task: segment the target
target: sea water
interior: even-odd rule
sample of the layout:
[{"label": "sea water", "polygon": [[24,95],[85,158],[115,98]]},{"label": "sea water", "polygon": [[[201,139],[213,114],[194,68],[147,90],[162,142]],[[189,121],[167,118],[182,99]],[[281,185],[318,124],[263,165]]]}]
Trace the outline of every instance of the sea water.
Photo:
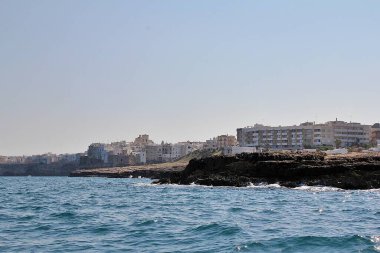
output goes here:
[{"label": "sea water", "polygon": [[356,191],[349,191],[325,187],[301,187],[294,189],[283,188],[276,185],[260,185],[243,188],[164,185],[152,185],[150,180],[146,179],[71,178],[65,177],[0,177],[0,252],[325,252],[380,252],[380,190]]}]

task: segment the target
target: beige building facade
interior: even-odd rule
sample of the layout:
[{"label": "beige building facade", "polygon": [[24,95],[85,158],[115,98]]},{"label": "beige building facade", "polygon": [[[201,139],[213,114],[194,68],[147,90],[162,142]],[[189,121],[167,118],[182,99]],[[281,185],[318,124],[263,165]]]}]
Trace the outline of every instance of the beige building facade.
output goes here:
[{"label": "beige building facade", "polygon": [[237,141],[235,136],[231,135],[221,135],[216,137],[216,146],[217,148],[221,148],[235,146],[237,145]]},{"label": "beige building facade", "polygon": [[252,127],[238,128],[237,131],[237,139],[240,147],[252,147],[279,150],[295,150],[311,148],[323,146],[346,147],[357,146],[364,146],[369,144],[370,138],[371,126],[358,123],[349,123],[337,120],[335,121],[330,121],[323,124],[316,124],[309,122],[304,123],[297,126],[283,126],[273,127],[256,124]]}]

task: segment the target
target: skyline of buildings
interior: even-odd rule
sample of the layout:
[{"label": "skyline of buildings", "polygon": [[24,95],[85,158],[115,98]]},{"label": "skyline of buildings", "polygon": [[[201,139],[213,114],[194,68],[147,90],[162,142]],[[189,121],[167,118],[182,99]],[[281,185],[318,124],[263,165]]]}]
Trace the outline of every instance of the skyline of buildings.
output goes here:
[{"label": "skyline of buildings", "polygon": [[87,150],[81,153],[69,154],[56,154],[50,153],[28,156],[0,156],[0,164],[9,163],[38,163],[47,164],[59,162],[69,163],[76,162],[83,166],[122,166],[152,163],[170,162],[187,155],[196,150],[221,150],[226,155],[236,154],[242,152],[254,152],[258,150],[294,150],[324,148],[335,148],[362,147],[367,148],[374,147],[380,143],[380,124],[376,123],[372,125],[364,125],[360,123],[340,121],[337,119],[334,121],[329,121],[325,123],[321,123],[307,122],[291,126],[266,126],[259,124],[247,127],[237,128],[236,135],[230,135],[226,134],[217,136],[204,141],[189,141],[173,143],[168,143],[163,141],[160,143],[155,143],[150,139],[148,134],[144,134],[137,136],[132,142],[122,141],[107,143],[93,143],[89,145]]},{"label": "skyline of buildings", "polygon": [[292,126],[279,126],[275,127],[256,124],[251,127],[237,128],[237,138],[240,146],[242,146],[280,150],[289,150],[311,148],[316,148],[324,146],[345,147],[360,146],[364,147],[371,144],[374,145],[376,140],[380,135],[377,130],[376,125],[363,125],[359,123],[339,121],[337,120],[316,124],[312,122],[307,122]]}]

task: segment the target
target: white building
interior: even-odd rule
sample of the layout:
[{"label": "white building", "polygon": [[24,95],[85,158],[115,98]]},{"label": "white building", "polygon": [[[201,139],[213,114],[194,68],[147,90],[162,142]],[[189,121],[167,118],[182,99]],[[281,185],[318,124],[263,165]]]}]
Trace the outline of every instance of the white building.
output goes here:
[{"label": "white building", "polygon": [[164,143],[166,144],[162,144],[162,151],[163,149],[162,160],[165,162],[167,162],[179,159],[187,154],[188,146],[189,145],[179,143],[175,144],[174,144]]},{"label": "white building", "polygon": [[150,144],[145,146],[146,156],[146,161],[149,163],[153,163],[162,162],[162,157],[163,153],[162,150],[162,146],[157,144]]},{"label": "white building", "polygon": [[315,146],[324,145],[340,147],[344,147],[359,146],[367,145],[370,143],[371,129],[371,125],[363,125],[359,123],[348,123],[343,121],[339,121],[330,121],[324,124],[320,124],[314,125],[314,142]]},{"label": "white building", "polygon": [[132,152],[132,156],[133,154],[136,158],[137,163],[140,164],[146,164],[147,160],[146,159],[146,152],[144,151],[141,151],[137,152]]},{"label": "white building", "polygon": [[218,148],[216,138],[211,138],[213,139],[206,140],[206,141],[203,146],[203,149],[210,150],[216,150]]},{"label": "white building", "polygon": [[90,145],[87,152],[88,156],[88,158],[92,159],[96,159],[103,162],[104,163],[108,163],[108,153],[109,151],[106,144],[102,143],[94,143]]},{"label": "white building", "polygon": [[237,139],[240,147],[251,147],[272,149],[276,149],[280,150],[285,149],[302,149],[306,147],[312,146],[313,142],[313,129],[312,124],[306,123],[299,126],[283,126],[273,127],[261,125],[257,124],[252,127],[241,128],[237,129]]},{"label": "white building", "polygon": [[265,126],[257,124],[252,127],[241,128],[237,129],[237,137],[239,145],[243,147],[252,147],[279,150],[296,150],[321,146],[349,147],[352,146],[361,146],[369,144],[370,140],[370,136],[371,126],[358,123],[349,123],[335,120],[322,124],[316,124],[309,122],[304,123],[297,126],[281,126],[275,127]]}]

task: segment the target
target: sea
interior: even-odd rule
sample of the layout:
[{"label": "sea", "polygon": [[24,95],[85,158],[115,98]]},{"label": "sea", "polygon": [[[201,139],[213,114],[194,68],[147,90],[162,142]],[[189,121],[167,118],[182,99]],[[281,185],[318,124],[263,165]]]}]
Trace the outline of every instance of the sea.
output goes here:
[{"label": "sea", "polygon": [[253,185],[245,188],[225,187],[209,187],[194,185],[153,185],[149,179],[72,178],[66,177],[0,177],[0,252],[194,252],[380,252],[380,190],[344,190],[326,187],[310,187],[304,186],[293,189],[283,188],[276,184],[270,185]]}]

